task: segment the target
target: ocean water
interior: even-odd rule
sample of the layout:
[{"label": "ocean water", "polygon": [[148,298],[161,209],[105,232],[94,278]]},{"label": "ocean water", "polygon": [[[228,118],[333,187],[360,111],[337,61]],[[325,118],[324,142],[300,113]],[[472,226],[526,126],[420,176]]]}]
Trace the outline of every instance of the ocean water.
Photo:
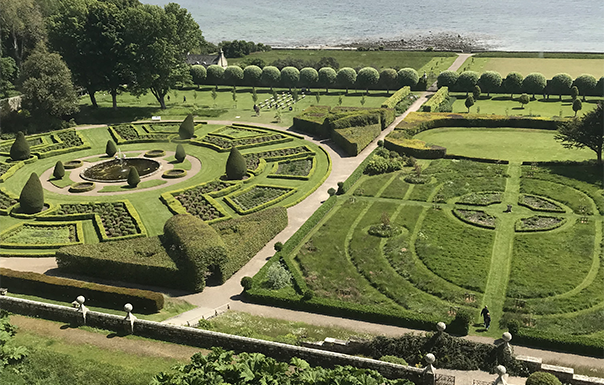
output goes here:
[{"label": "ocean water", "polygon": [[[475,38],[494,49],[503,50],[588,52],[604,52],[604,0],[454,0],[450,1],[436,0],[410,1],[406,0],[350,0],[337,2],[328,0],[256,0],[250,1],[234,0],[218,1],[196,0],[173,0],[189,10],[202,29],[206,40],[217,43],[223,40],[244,40],[258,42],[282,47],[332,45],[363,40],[397,40],[405,37],[441,33],[458,34]],[[169,0],[141,0],[148,4],[165,5]]]}]

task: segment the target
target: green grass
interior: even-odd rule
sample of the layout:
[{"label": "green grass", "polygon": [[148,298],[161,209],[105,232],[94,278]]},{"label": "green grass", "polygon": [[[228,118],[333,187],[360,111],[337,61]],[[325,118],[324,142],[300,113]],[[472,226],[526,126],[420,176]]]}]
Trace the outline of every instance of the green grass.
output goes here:
[{"label": "green grass", "polygon": [[156,179],[152,179],[154,180],[143,181],[139,183],[136,187],[132,187],[126,184],[124,185],[117,185],[113,184],[104,186],[99,192],[103,193],[107,192],[111,192],[132,191],[141,190],[162,185],[167,183],[167,180]]},{"label": "green grass", "polygon": [[399,172],[396,176],[391,182],[384,190],[380,196],[386,198],[403,199],[405,195],[410,187],[410,185],[403,180],[405,173]]},{"label": "green grass", "polygon": [[604,75],[604,58],[549,58],[487,57],[476,57],[466,61],[459,71],[469,70],[476,71],[480,73],[487,71],[497,71],[504,77],[510,72],[518,72],[525,76],[533,72],[537,72],[541,73],[548,79],[559,73],[567,73],[575,78],[583,74],[590,74],[598,78]]},{"label": "green grass", "polygon": [[378,191],[395,175],[391,173],[384,174],[375,176],[365,176],[362,180],[357,183],[357,186],[354,191],[354,195],[369,196],[377,196]]},{"label": "green grass", "polygon": [[61,179],[56,179],[53,177],[49,180],[52,184],[59,188],[64,188],[71,185],[73,182],[70,178],[70,171],[66,171],[64,177]]},{"label": "green grass", "polygon": [[552,182],[529,178],[521,178],[520,192],[547,197],[564,204],[572,209],[575,213],[583,215],[586,214],[593,214],[592,204],[586,195],[570,187],[557,184]]},{"label": "green grass", "polygon": [[433,58],[438,62],[447,63],[445,70],[456,57],[455,53],[443,52],[403,51],[369,51],[365,52],[344,50],[272,50],[267,52],[259,52],[253,53],[240,59],[229,59],[229,64],[235,64],[255,59],[263,59],[267,65],[278,59],[293,59],[309,61],[317,61],[324,57],[332,57],[339,63],[340,68],[347,67],[358,68],[369,66],[375,67],[379,69],[384,68],[403,68],[407,67],[419,70],[426,66]]},{"label": "green grass", "polygon": [[414,137],[428,143],[442,146],[447,148],[447,154],[475,157],[486,157],[492,159],[497,159],[515,161],[536,161],[569,160],[583,161],[595,158],[595,153],[588,149],[566,149],[554,138],[556,131],[529,129],[506,128],[456,127],[430,129],[423,132]]}]

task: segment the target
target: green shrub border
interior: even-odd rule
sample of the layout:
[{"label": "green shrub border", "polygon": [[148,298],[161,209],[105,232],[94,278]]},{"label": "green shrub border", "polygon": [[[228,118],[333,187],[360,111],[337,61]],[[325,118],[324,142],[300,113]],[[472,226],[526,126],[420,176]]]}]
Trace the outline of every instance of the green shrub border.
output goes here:
[{"label": "green shrub border", "polygon": [[[172,179],[179,178],[183,177],[187,175],[187,171],[183,169],[173,168],[174,169],[166,170],[162,175],[162,177]],[[179,171],[179,173],[175,174],[174,171]]]},{"label": "green shrub border", "polygon": [[145,151],[144,157],[156,158],[157,157],[164,157],[166,154],[164,150],[150,150],[146,152]]},{"label": "green shrub border", "polygon": [[84,243],[84,235],[82,221],[71,221],[69,222],[37,222],[19,223],[9,227],[0,234],[0,238],[2,239],[9,234],[25,226],[42,227],[55,227],[69,225],[75,225],[77,242],[63,243],[32,244],[5,243],[4,241],[0,240],[0,245],[1,247],[13,249],[38,249],[59,248],[65,246],[69,246]]},{"label": "green shrub border", "polygon": [[15,163],[13,163],[11,167],[3,174],[0,177],[0,183],[1,183],[5,182],[8,178],[15,174],[14,173],[25,165],[25,162],[21,161]]},{"label": "green shrub border", "polygon": [[[79,132],[74,129],[68,129],[66,130],[58,131],[51,134],[58,144],[59,143],[63,143],[57,134],[68,131],[72,131],[79,137],[83,144],[79,146],[71,147],[43,152],[38,152],[34,150],[32,153],[37,155],[41,159],[50,157],[81,150],[88,149],[92,148],[89,142]],[[57,143],[52,143],[48,146],[55,144]]]},{"label": "green shrub border", "polygon": [[[165,204],[166,204],[171,212],[176,215],[179,214],[189,214],[183,205],[177,200],[173,194],[176,193],[191,189],[191,186],[190,188],[179,190],[174,191],[165,193],[160,196],[160,200]],[[202,197],[217,210],[224,216],[217,218],[205,222],[209,224],[225,220],[231,218],[231,216],[210,194],[206,193],[207,194],[202,194]],[[240,186],[240,183],[230,187],[222,190],[216,193],[222,192],[236,186],[237,190]]]},{"label": "green shrub border", "polygon": [[[286,137],[269,141],[234,146],[238,149],[243,149],[259,147],[289,142],[293,141],[293,138],[285,136]],[[231,148],[226,148],[220,147],[212,143],[204,141],[205,136],[199,140],[191,140],[191,144],[192,144],[209,148],[218,152],[229,152]],[[211,134],[214,136],[218,136],[220,135]]]},{"label": "green shrub border", "polygon": [[[14,200],[19,200],[19,196],[7,190],[3,187],[0,187],[0,191],[4,194],[10,198]],[[15,204],[4,209],[0,209],[0,215],[9,215],[11,211],[14,206],[18,205],[18,203]]]},{"label": "green shrub border", "polygon": [[86,182],[77,182],[71,185],[69,189],[69,192],[74,193],[82,193],[92,191],[96,186],[94,182],[84,181]]},{"label": "green shrub border", "polygon": [[[147,135],[157,136],[157,138],[149,138],[128,140],[123,138],[113,127],[109,125],[108,130],[112,138],[117,145],[124,144],[144,143],[159,142],[178,142],[171,139],[175,136],[178,137],[178,134],[161,134],[157,135],[157,133],[147,133]],[[136,126],[131,123],[129,125],[136,130]],[[180,142],[189,142],[189,139]],[[161,136],[168,135],[165,139]]]},{"label": "green shrub border", "polygon": [[573,353],[588,355],[600,358],[604,358],[604,339],[599,339],[587,336],[564,334],[551,334],[546,332],[528,329],[524,328],[520,328],[517,334],[513,336],[515,343],[526,346],[557,350]]},{"label": "green shrub border", "polygon": [[20,204],[18,203],[15,205],[11,206],[9,213],[10,216],[21,219],[33,219],[39,217],[44,217],[47,213],[51,213],[57,209],[57,204],[45,202],[45,206],[46,205],[50,206],[47,210],[41,211],[37,213],[31,214],[19,213],[18,210],[20,208]]},{"label": "green shrub border", "polygon": [[391,108],[391,109],[395,108],[397,104],[401,102],[404,98],[411,94],[411,90],[409,86],[405,86],[394,93],[381,105],[381,108]]},{"label": "green shrub border", "polygon": [[266,176],[269,178],[296,179],[294,180],[309,180],[314,173],[316,168],[316,160],[313,154],[304,158],[296,159],[294,161],[303,160],[312,160],[312,165],[310,170],[308,174],[304,176],[299,175],[277,174],[278,169],[279,165],[283,163],[288,163],[294,160],[280,161],[274,164],[270,174]]},{"label": "green shrub border", "polygon": [[[70,170],[82,167],[84,162],[82,160],[76,159],[77,160],[72,160],[64,163],[64,167],[66,170]],[[72,162],[72,164],[68,164],[71,162]],[[79,165],[74,165],[77,164]]]},{"label": "green shrub border", "polygon": [[[534,232],[549,231],[560,227],[566,223],[567,222],[567,218],[561,218],[562,219],[563,220],[551,226],[543,228],[537,228],[533,229],[527,228],[522,228],[521,229],[520,224],[523,219],[528,219],[532,217],[527,217],[525,218],[521,218],[516,221],[515,226],[515,232],[526,233]],[[555,217],[543,215],[536,215],[537,217],[552,218],[561,219],[559,218],[561,217]]]},{"label": "green shrub border", "polygon": [[454,203],[458,205],[470,206],[475,207],[486,207],[492,204],[495,204],[502,203],[502,201],[490,203],[488,204],[472,203],[460,202],[460,201],[463,197],[468,196],[473,194],[477,195],[496,194],[501,194],[503,198],[503,192],[499,191],[481,191],[479,192],[471,192],[463,195],[458,198]]},{"label": "green shrub border", "polygon": [[[294,194],[297,190],[296,188],[290,187],[271,185],[265,185],[254,185],[234,193],[225,197],[224,201],[239,214],[242,215],[248,214],[259,211],[267,207],[277,203]],[[248,210],[245,210],[237,204],[234,200],[235,197],[239,196],[257,187],[265,187],[274,188],[282,190],[288,190],[287,192],[272,200],[264,203],[258,206],[256,206]]]},{"label": "green shrub border", "polygon": [[360,164],[350,175],[343,184],[342,188],[344,193],[350,190],[353,186],[363,174],[367,166],[372,159],[375,153],[376,149],[360,163]]},{"label": "green shrub border", "polygon": [[449,91],[447,86],[440,88],[435,94],[421,106],[421,112],[439,112],[442,105],[446,103],[449,96]]},{"label": "green shrub border", "polygon": [[131,303],[136,311],[143,313],[155,313],[164,308],[164,296],[160,293],[144,290],[111,286],[65,278],[49,276],[32,272],[23,272],[0,268],[0,277],[3,282],[3,286],[8,288],[10,292],[34,295],[40,295],[65,300],[75,299],[78,295],[84,295],[88,303],[95,306],[106,307],[117,310],[122,310],[125,303]]},{"label": "green shrub border", "polygon": [[278,129],[268,127],[256,126],[247,124],[239,123],[234,123],[230,126],[237,127],[242,127],[256,129],[260,130],[264,130],[291,136],[298,139],[304,139],[304,136],[294,133],[287,131],[285,131]]}]

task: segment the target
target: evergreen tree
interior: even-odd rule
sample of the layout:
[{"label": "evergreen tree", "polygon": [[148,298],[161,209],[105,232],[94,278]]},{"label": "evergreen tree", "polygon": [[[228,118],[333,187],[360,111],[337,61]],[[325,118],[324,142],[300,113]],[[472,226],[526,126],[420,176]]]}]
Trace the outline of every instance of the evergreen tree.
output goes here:
[{"label": "evergreen tree", "polygon": [[186,157],[186,154],[183,146],[181,145],[183,144],[178,144],[176,148],[175,156],[175,160],[176,158],[177,162],[182,163]]},{"label": "evergreen tree", "polygon": [[16,161],[21,160],[25,160],[29,159],[30,155],[30,149],[29,145],[26,140],[24,135],[22,131],[18,132],[15,140],[10,149],[10,153],[11,159]]},{"label": "evergreen tree", "polygon": [[140,177],[138,171],[135,167],[131,166],[130,169],[127,180],[128,185],[133,188],[137,186],[140,182]]},{"label": "evergreen tree", "polygon": [[24,186],[21,192],[19,200],[21,212],[28,214],[34,214],[39,212],[43,209],[44,205],[44,195],[42,186],[40,181],[36,173],[32,173],[29,179]]},{"label": "evergreen tree", "polygon": [[465,105],[468,110],[468,114],[470,111],[470,109],[475,103],[474,99],[472,95],[470,95],[466,98],[465,103]]},{"label": "evergreen tree", "polygon": [[193,116],[192,114],[189,114],[185,119],[180,126],[179,131],[179,135],[181,139],[191,139],[194,135],[194,131],[195,131],[194,127]]},{"label": "evergreen tree", "polygon": [[106,144],[106,154],[110,157],[112,157],[116,154],[117,150],[116,144],[111,140],[108,140]]},{"label": "evergreen tree", "polygon": [[59,160],[57,162],[53,171],[53,176],[57,179],[62,179],[65,175],[65,171],[63,163]]},{"label": "evergreen tree", "polygon": [[239,180],[243,178],[246,174],[247,168],[246,162],[244,158],[241,154],[236,147],[232,147],[226,164],[226,170],[227,178],[233,180]]}]

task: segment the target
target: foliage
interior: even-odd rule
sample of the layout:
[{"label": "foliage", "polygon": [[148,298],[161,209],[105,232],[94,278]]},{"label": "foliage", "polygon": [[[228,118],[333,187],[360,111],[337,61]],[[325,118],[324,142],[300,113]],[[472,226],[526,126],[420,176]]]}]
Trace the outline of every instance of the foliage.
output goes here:
[{"label": "foliage", "polygon": [[494,71],[486,71],[479,76],[478,84],[483,92],[486,92],[489,98],[491,92],[497,92],[500,88],[502,81],[502,77],[498,72]]},{"label": "foliage", "polygon": [[582,148],[587,147],[596,153],[598,163],[602,163],[602,151],[604,143],[604,130],[603,123],[604,119],[603,112],[603,103],[600,102],[595,109],[585,114],[580,118],[569,121],[560,126],[558,133],[556,136],[556,140],[560,141],[565,148]]},{"label": "foliage", "polygon": [[411,91],[409,86],[404,86],[398,90],[383,103],[382,102],[381,108],[394,108],[406,98],[410,95]]},{"label": "foliage", "polygon": [[32,173],[23,188],[20,195],[19,199],[20,207],[20,211],[27,214],[34,214],[39,212],[43,210],[44,204],[44,191],[42,187],[41,183],[36,173]]},{"label": "foliage", "polygon": [[221,83],[223,82],[225,69],[222,67],[218,65],[210,65],[207,69],[207,80],[210,84],[214,84],[216,86]]},{"label": "foliage", "polygon": [[326,89],[326,93],[329,92],[329,88],[336,83],[337,78],[337,74],[335,70],[331,67],[324,67],[319,69],[318,74],[318,80],[319,84]]},{"label": "foliage", "polygon": [[580,99],[575,99],[572,106],[573,110],[575,113],[575,117],[576,117],[578,110],[579,112],[582,108],[582,103]]},{"label": "foliage", "polygon": [[422,105],[422,112],[441,112],[444,107],[448,105],[449,99],[449,88],[446,86],[442,86],[429,100]]},{"label": "foliage", "polygon": [[193,65],[190,69],[190,73],[193,83],[199,86],[203,84],[207,77],[207,72],[206,68],[202,65],[197,64],[199,65]]},{"label": "foliage", "polygon": [[409,86],[410,88],[414,88],[418,84],[419,80],[419,76],[416,70],[412,68],[404,68],[398,71],[398,81],[400,86],[403,87]]},{"label": "foliage", "polygon": [[291,273],[287,270],[283,264],[279,263],[273,263],[269,268],[266,275],[266,282],[268,288],[274,290],[278,290],[291,285],[292,278]]},{"label": "foliage", "polygon": [[515,72],[510,72],[502,82],[502,86],[505,91],[511,95],[510,97],[513,98],[513,94],[522,92],[523,77],[521,73]]},{"label": "foliage", "polygon": [[529,96],[525,93],[523,93],[518,99],[518,100],[522,106],[523,109],[524,107],[524,106],[530,102],[530,100]]},{"label": "foliage", "polygon": [[365,89],[368,93],[369,88],[375,86],[378,82],[380,78],[380,74],[375,68],[371,67],[365,67],[358,71],[356,82],[360,87]]},{"label": "foliage", "polygon": [[355,85],[356,79],[357,79],[357,75],[356,71],[352,68],[348,67],[345,67],[340,69],[337,73],[336,82],[342,87],[346,88],[346,94],[348,94],[348,90]]},{"label": "foliage", "polygon": [[544,75],[540,73],[531,73],[525,77],[522,83],[522,91],[524,92],[531,93],[535,99],[535,94],[543,92],[547,84],[547,81]]},{"label": "foliage", "polygon": [[224,82],[230,85],[235,86],[241,83],[244,78],[244,72],[242,68],[234,65],[229,65],[224,71],[223,78]]},{"label": "foliage", "polygon": [[474,99],[474,100],[478,100],[480,98],[482,91],[479,85],[474,86],[474,87],[472,91],[472,95]]},{"label": "foliage", "polygon": [[182,144],[178,144],[176,148],[175,154],[175,158],[177,162],[182,163],[186,157],[186,153]]},{"label": "foliage", "polygon": [[319,80],[319,75],[316,69],[315,69],[311,67],[306,67],[300,70],[300,84],[304,87],[312,87],[316,86]]},{"label": "foliage", "polygon": [[468,92],[472,92],[474,88],[477,84],[479,79],[479,74],[474,71],[463,71],[459,76],[455,84],[455,90],[458,91]]},{"label": "foliage", "polygon": [[447,70],[442,72],[438,75],[438,76],[437,80],[439,88],[446,87],[450,88],[454,88],[457,81],[459,77],[459,75],[456,71]]},{"label": "foliage", "polygon": [[470,95],[466,98],[465,103],[466,108],[468,108],[468,113],[470,112],[470,108],[475,104],[474,97],[471,95]]},{"label": "foliage", "polygon": [[14,346],[11,342],[16,333],[16,327],[9,322],[9,314],[7,311],[0,309],[0,373],[2,373],[6,366],[18,363],[28,356],[28,350],[22,346]]},{"label": "foliage", "polygon": [[271,51],[271,46],[260,43],[256,44],[252,41],[234,40],[232,41],[222,41],[218,46],[224,53],[225,57],[230,58],[236,58],[245,56],[255,52]]},{"label": "foliage", "polygon": [[245,83],[254,87],[259,85],[262,74],[262,69],[259,67],[255,65],[249,65],[244,68],[244,81]]},{"label": "foliage", "polygon": [[577,99],[579,95],[579,90],[577,86],[573,85],[570,90],[571,99],[573,100],[573,101]]},{"label": "foliage", "polygon": [[140,182],[140,177],[138,171],[135,167],[131,166],[130,169],[129,174],[128,172],[127,182],[130,187],[136,187]]},{"label": "foliage", "polygon": [[597,84],[597,79],[593,76],[588,74],[584,74],[579,76],[575,79],[573,84],[577,87],[580,93],[583,97],[583,101],[585,101],[585,96],[592,93],[595,89]]},{"label": "foliage", "polygon": [[56,162],[53,172],[53,177],[56,179],[62,179],[65,175],[65,169],[63,164],[60,160]]},{"label": "foliage", "polygon": [[105,153],[108,155],[106,156],[113,157],[117,152],[117,147],[114,141],[112,140],[108,140],[106,144]]},{"label": "foliage", "polygon": [[10,155],[11,159],[16,161],[21,160],[25,160],[29,159],[30,155],[30,148],[29,144],[26,139],[23,132],[19,131],[16,136],[15,140],[10,148]]},{"label": "foliage", "polygon": [[561,101],[562,99],[562,94],[568,94],[572,85],[572,77],[565,73],[561,73],[554,76],[551,80],[549,86],[551,90],[551,93],[558,94]]},{"label": "foliage", "polygon": [[186,118],[184,119],[179,128],[179,135],[180,139],[190,139],[194,137],[195,131],[194,123],[192,114],[188,114]]},{"label": "foliage", "polygon": [[235,180],[239,180],[243,178],[246,174],[247,169],[246,162],[244,158],[236,147],[232,147],[226,164],[226,174],[228,179]]},{"label": "foliage", "polygon": [[253,278],[249,276],[245,276],[241,279],[240,283],[244,290],[248,290],[252,288],[253,286]]},{"label": "foliage", "polygon": [[398,88],[398,75],[397,71],[391,68],[386,68],[380,72],[379,77],[379,82],[383,88],[386,88],[388,94],[391,88]]},{"label": "foliage", "polygon": [[267,66],[262,69],[261,82],[263,85],[268,86],[272,89],[276,85],[279,83],[281,77],[281,73],[277,67],[273,66]]},{"label": "foliage", "polygon": [[291,67],[284,67],[281,71],[280,77],[283,84],[291,90],[292,87],[296,87],[300,79],[300,72],[297,68],[289,66]]},{"label": "foliage", "polygon": [[557,377],[550,373],[542,372],[534,372],[528,376],[526,381],[526,385],[562,385],[561,381]]}]

